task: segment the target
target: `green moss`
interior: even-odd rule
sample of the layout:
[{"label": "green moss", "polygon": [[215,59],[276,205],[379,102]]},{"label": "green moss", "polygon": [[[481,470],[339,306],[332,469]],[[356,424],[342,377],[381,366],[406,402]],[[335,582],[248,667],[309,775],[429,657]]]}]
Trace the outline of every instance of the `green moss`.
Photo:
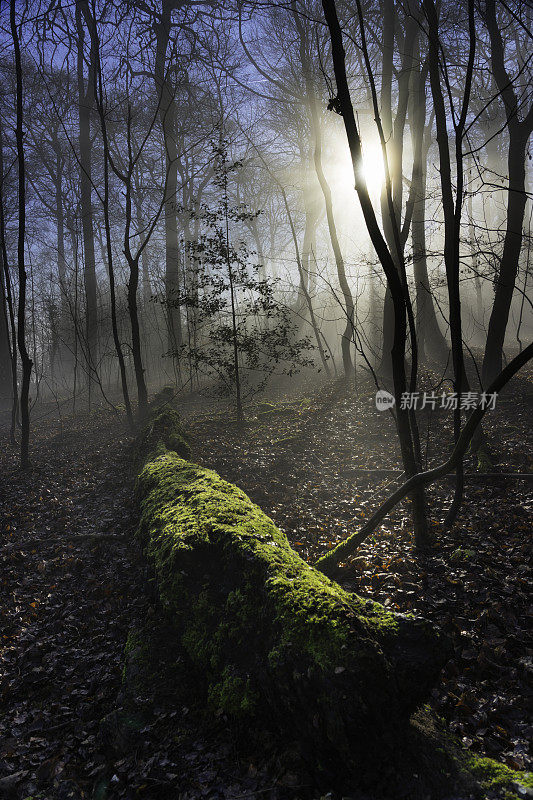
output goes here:
[{"label": "green moss", "polygon": [[183,432],[180,417],[177,411],[165,404],[159,411],[153,415],[139,436],[139,446],[141,453],[153,455],[161,450],[161,446],[175,452],[183,458],[190,458],[190,446]]},{"label": "green moss", "polygon": [[[151,680],[165,699],[162,705],[189,703],[192,685],[208,702],[211,712],[246,721],[241,730],[262,730],[271,721],[300,742],[326,764],[332,756],[362,782],[381,775],[384,790],[396,781],[426,785],[428,797],[447,797],[456,786],[483,798],[488,790],[504,800],[524,795],[522,787],[533,787],[532,775],[518,773],[489,759],[474,757],[443,729],[437,729],[431,712],[419,712],[416,724],[406,725],[411,712],[426,698],[449,652],[442,637],[425,620],[386,611],[381,605],[352,594],[303,561],[291,548],[285,534],[239,489],[211,471],[179,458],[190,453],[176,412],[165,404],[142,433],[141,452],[150,454],[136,484],[141,506],[141,519],[138,532],[154,574],[165,616],[162,622],[129,632],[123,681],[136,698]],[[451,558],[470,557],[471,553],[460,548]]]},{"label": "green moss", "polygon": [[234,717],[247,716],[256,710],[258,703],[258,698],[256,693],[252,691],[250,678],[245,679],[232,673],[231,668],[225,668],[220,681],[209,686],[208,701],[211,707],[217,712],[224,712]]},{"label": "green moss", "polygon": [[[449,800],[453,797],[480,800],[515,800],[520,797],[528,797],[527,791],[531,783],[531,775],[516,772],[488,758],[477,756],[464,748],[460,740],[448,731],[444,721],[427,706],[416,713],[390,759],[395,765],[396,775],[393,781],[395,786],[417,786],[412,794],[402,794],[402,797],[427,797],[433,800]],[[390,782],[387,782],[385,797],[396,796],[390,789]]]},{"label": "green moss", "polygon": [[175,396],[176,392],[176,386],[168,385],[163,387],[155,394],[153,398],[152,403],[153,408],[158,408],[164,405],[172,402]]},{"label": "green moss", "polygon": [[215,472],[190,463],[167,451],[148,461],[138,479],[137,490],[142,503],[139,533],[156,578],[161,602],[180,633],[182,643],[190,659],[207,677],[209,703],[217,710],[236,716],[261,713],[296,720],[305,713],[307,724],[322,730],[326,738],[346,739],[346,731],[364,723],[388,722],[394,711],[402,718],[416,705],[433,682],[443,658],[436,637],[425,623],[386,612],[382,606],[349,593],[303,561],[291,548],[285,535],[239,488],[221,479]]},{"label": "green moss", "polygon": [[[275,609],[275,619],[280,625],[281,639],[278,644],[302,648],[313,655],[323,668],[334,665],[352,629],[346,622],[348,615],[369,628],[397,631],[398,620],[376,603],[365,603],[306,564],[290,547],[286,538],[266,515],[238,488],[222,480],[216,473],[182,461],[169,452],[146,465],[139,479],[140,490],[144,497],[140,529],[148,545],[148,554],[156,570],[164,604],[180,613],[185,589],[183,576],[188,554],[203,546],[216,546],[223,555],[235,556],[246,562],[263,594]],[[227,617],[237,629],[256,622],[257,608],[250,604],[252,592],[236,589],[229,592],[226,601]],[[195,598],[195,605],[204,629],[209,613],[210,598],[204,590]]]},{"label": "green moss", "polygon": [[533,774],[516,771],[505,765],[488,758],[469,755],[466,759],[466,766],[468,770],[481,785],[486,790],[507,790],[506,797],[513,797],[526,796],[526,791],[520,792],[519,787],[526,789],[533,789]]},{"label": "green moss", "polygon": [[[528,791],[533,790],[533,774],[514,770],[490,758],[477,755],[465,749],[458,737],[450,733],[446,728],[444,721],[429,711],[422,711],[415,716],[414,721],[418,728],[422,727],[426,736],[426,741],[418,739],[416,751],[419,754],[425,750],[428,764],[438,765],[453,777],[458,786],[463,787],[463,791],[478,798],[485,798],[489,792],[491,797],[507,800],[529,796]],[[431,732],[432,746],[428,747],[428,728]]]}]

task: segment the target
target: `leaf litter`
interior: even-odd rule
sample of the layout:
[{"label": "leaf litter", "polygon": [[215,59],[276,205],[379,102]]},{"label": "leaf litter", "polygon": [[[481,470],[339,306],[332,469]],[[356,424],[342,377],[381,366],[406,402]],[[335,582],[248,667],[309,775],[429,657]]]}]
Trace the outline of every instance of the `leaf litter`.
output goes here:
[{"label": "leaf litter", "polygon": [[[32,451],[33,468],[25,474],[17,469],[17,454],[4,437],[2,452],[0,612],[0,797],[64,798],[123,797],[291,798],[316,796],[292,754],[237,752],[231,731],[222,719],[207,731],[189,709],[159,709],[157,718],[145,726],[133,753],[108,749],[100,722],[114,708],[120,689],[124,646],[130,624],[152,612],[142,559],[133,541],[137,513],[132,503],[130,436],[114,414],[100,411],[77,420],[49,421],[35,435]],[[431,705],[471,751],[497,758],[515,769],[531,769],[532,724],[526,710],[530,702],[533,653],[528,622],[531,618],[531,541],[533,501],[532,482],[511,479],[466,484],[465,506],[453,530],[444,533],[438,524],[449,504],[453,483],[445,481],[428,491],[435,546],[425,554],[416,554],[410,534],[408,502],[398,507],[344,566],[341,581],[347,588],[396,610],[420,612],[448,631],[454,642],[454,654],[432,696]],[[355,393],[335,383],[251,405],[245,427],[228,424],[228,415],[183,404],[194,457],[243,487],[286,533],[298,553],[311,562],[357,528],[388,493],[400,469],[392,418],[376,411],[371,387],[363,383]],[[531,420],[533,397],[530,375],[514,382],[513,393],[495,409],[486,427],[496,471],[532,471]],[[429,463],[441,453],[450,421],[428,419]],[[167,730],[175,731],[178,714],[180,735],[170,742]],[[476,471],[471,456],[465,470]]]}]

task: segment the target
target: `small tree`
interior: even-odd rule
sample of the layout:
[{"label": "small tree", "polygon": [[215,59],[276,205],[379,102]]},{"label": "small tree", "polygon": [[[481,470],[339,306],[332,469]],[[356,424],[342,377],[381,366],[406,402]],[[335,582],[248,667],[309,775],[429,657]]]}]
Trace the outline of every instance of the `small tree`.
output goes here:
[{"label": "small tree", "polygon": [[223,392],[234,396],[237,419],[243,421],[243,399],[263,389],[273,373],[293,375],[300,367],[311,365],[313,361],[304,355],[312,346],[308,337],[295,339],[297,326],[292,320],[290,310],[275,297],[276,280],[260,277],[262,266],[253,262],[254,254],[243,240],[232,241],[229,229],[256,219],[261,212],[250,213],[244,205],[230,206],[228,183],[230,175],[242,166],[242,162],[229,163],[226,144],[213,148],[216,162],[213,182],[220,198],[214,209],[203,204],[198,214],[204,231],[197,240],[184,243],[190,266],[189,287],[176,301],[195,313],[195,339],[183,345],[177,354],[188,359],[195,369],[218,375]]}]

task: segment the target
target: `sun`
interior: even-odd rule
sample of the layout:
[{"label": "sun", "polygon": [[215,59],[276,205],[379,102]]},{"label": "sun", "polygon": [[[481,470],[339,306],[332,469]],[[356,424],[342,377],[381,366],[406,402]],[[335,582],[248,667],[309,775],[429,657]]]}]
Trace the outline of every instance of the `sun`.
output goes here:
[{"label": "sun", "polygon": [[[333,190],[338,213],[349,213],[353,203],[357,197],[354,176],[354,168],[346,142],[339,134],[334,134],[331,138],[331,159],[326,164],[327,177]],[[384,164],[379,140],[370,133],[362,137],[362,166],[359,175],[365,180],[372,203],[378,203],[385,176]]]},{"label": "sun", "polygon": [[370,196],[374,197],[379,194],[383,185],[385,175],[382,151],[379,143],[374,142],[363,143],[362,150],[362,168],[363,176],[366,182]]}]

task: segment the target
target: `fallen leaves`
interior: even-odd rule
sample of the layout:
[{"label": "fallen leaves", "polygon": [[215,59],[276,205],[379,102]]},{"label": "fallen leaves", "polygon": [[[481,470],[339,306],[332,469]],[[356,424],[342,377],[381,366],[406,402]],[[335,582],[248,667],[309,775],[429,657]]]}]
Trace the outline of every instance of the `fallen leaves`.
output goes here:
[{"label": "fallen leaves", "polygon": [[[418,612],[430,618],[447,631],[456,642],[455,654],[434,694],[433,704],[474,750],[531,770],[529,743],[533,738],[533,729],[525,713],[533,653],[525,621],[531,617],[531,541],[533,504],[530,484],[518,480],[485,484],[467,483],[464,509],[453,531],[440,533],[437,520],[443,517],[454,484],[446,482],[429,490],[429,508],[436,540],[434,549],[424,556],[415,554],[405,505],[397,508],[371,538],[366,540],[344,570],[342,580],[347,588],[377,600],[394,610]],[[366,401],[373,388],[362,386],[358,395],[330,385],[311,392],[309,404],[296,416],[285,415],[280,419],[250,419],[240,437],[227,438],[224,427],[216,420],[203,425],[194,455],[248,492],[285,532],[300,555],[311,562],[353,532],[390,491],[391,479],[378,470],[399,471],[399,453],[390,415],[381,415]],[[488,438],[500,471],[527,472],[530,468],[532,398],[527,378],[513,383],[513,423],[509,419],[509,406],[497,408],[485,421]],[[430,453],[440,457],[450,432],[449,420],[443,419],[434,429]],[[506,724],[494,722],[495,706]],[[280,444],[290,436],[290,442],[284,449]],[[473,460],[465,468],[474,473]]]},{"label": "fallen leaves", "polygon": [[[6,444],[1,455],[5,484],[0,503],[0,659],[2,716],[0,720],[0,780],[29,796],[43,790],[47,799],[178,796],[185,800],[263,796],[295,798],[296,787],[305,782],[292,764],[274,762],[261,753],[240,764],[221,720],[219,734],[207,736],[189,709],[158,709],[158,718],[144,727],[138,751],[124,756],[103,752],[99,721],[113,710],[120,684],[123,648],[132,615],[145,615],[148,602],[142,590],[144,578],[130,534],[137,521],[132,508],[126,433],[114,417],[76,421],[61,437],[52,422],[38,434],[33,457],[39,468],[22,476],[16,465],[17,453]],[[531,616],[531,484],[512,482],[482,486],[467,483],[465,509],[454,530],[441,535],[436,524],[446,510],[452,483],[443,484],[428,493],[437,546],[422,557],[413,551],[407,506],[399,507],[347,563],[342,578],[347,588],[402,612],[414,611],[432,619],[452,636],[456,650],[432,696],[432,704],[470,749],[501,759],[515,769],[532,768],[529,747],[533,730],[525,711],[533,668],[528,622]],[[223,415],[189,414],[188,425],[194,436],[194,456],[247,491],[287,534],[300,554],[311,562],[353,531],[391,489],[391,473],[398,472],[399,457],[392,421],[376,412],[362,388],[360,396],[331,385],[309,392],[305,402],[280,401],[284,411],[251,418],[243,430],[227,429]],[[531,402],[519,387],[515,421],[511,427],[498,409],[490,418],[489,438],[503,470],[530,470]],[[180,741],[169,741],[167,723],[175,727],[177,712],[181,727]]]}]

